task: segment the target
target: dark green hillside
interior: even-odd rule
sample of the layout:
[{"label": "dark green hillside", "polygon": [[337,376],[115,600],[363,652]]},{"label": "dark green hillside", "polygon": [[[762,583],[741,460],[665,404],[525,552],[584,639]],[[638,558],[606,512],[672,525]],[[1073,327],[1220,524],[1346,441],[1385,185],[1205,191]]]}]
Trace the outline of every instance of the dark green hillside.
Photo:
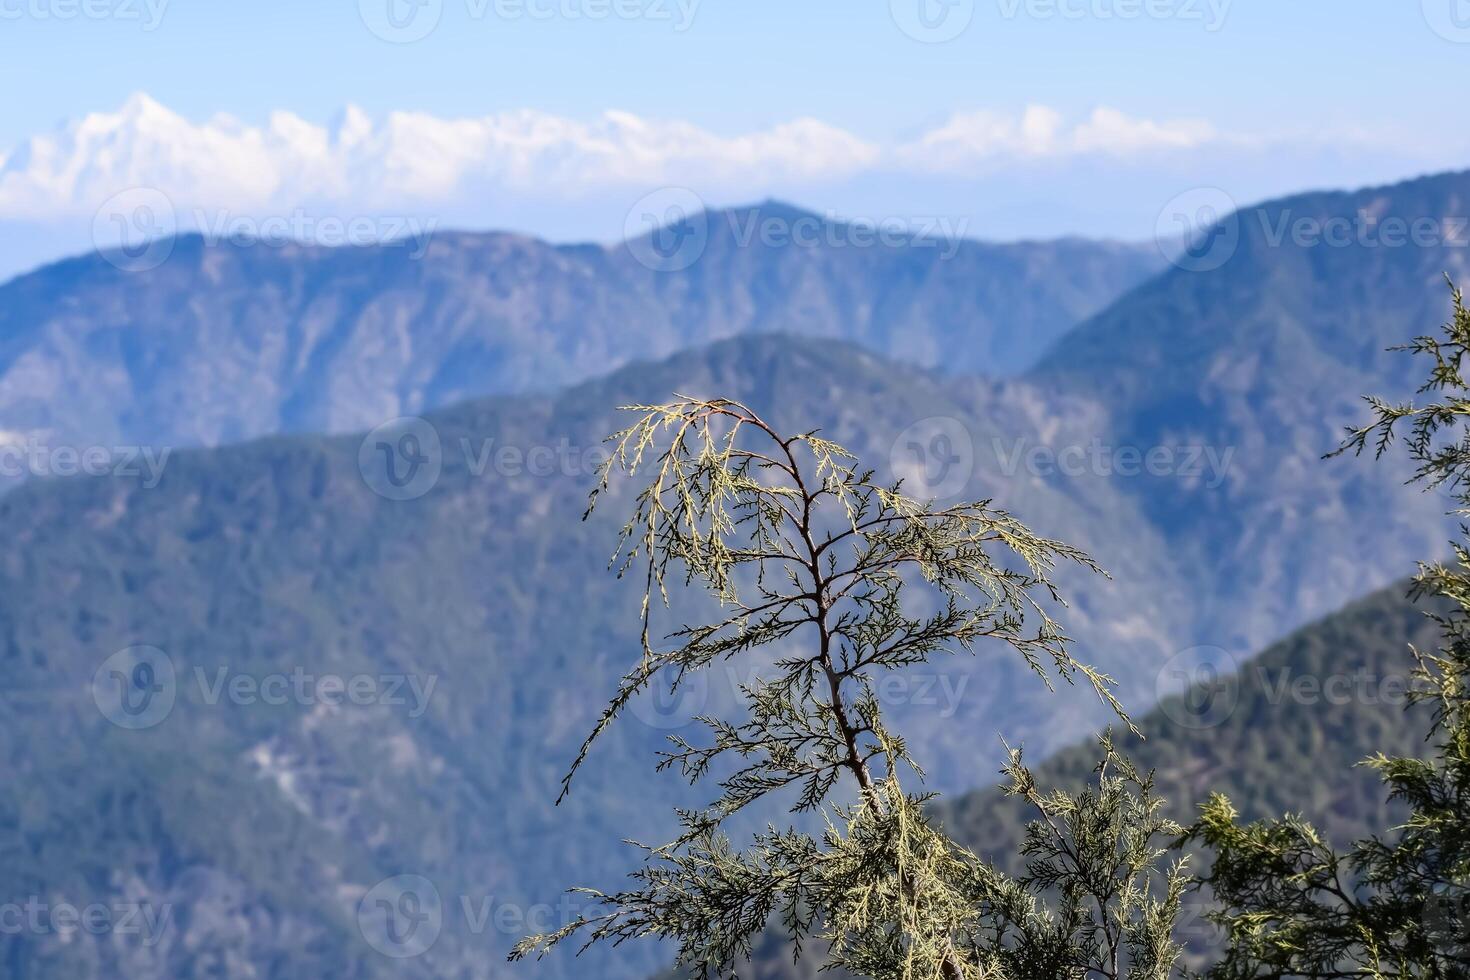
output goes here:
[{"label": "dark green hillside", "polygon": [[[1142,768],[1155,770],[1159,793],[1170,801],[1178,818],[1186,819],[1211,790],[1228,794],[1247,820],[1293,811],[1304,813],[1337,842],[1349,842],[1392,823],[1379,779],[1370,771],[1352,769],[1359,761],[1377,752],[1412,756],[1422,752],[1429,721],[1418,708],[1406,710],[1403,696],[1413,664],[1409,645],[1433,649],[1439,632],[1420,607],[1406,600],[1407,584],[1378,592],[1292,634],[1245,663],[1233,678],[1169,698],[1139,722],[1143,740],[1124,734],[1116,741]],[[943,818],[958,838],[995,859],[1015,852],[1021,822],[1014,807],[994,789],[965,795],[946,804]],[[1086,781],[1097,758],[1094,744],[1082,744],[1057,754],[1036,767],[1037,776],[1051,786],[1078,787]]]}]

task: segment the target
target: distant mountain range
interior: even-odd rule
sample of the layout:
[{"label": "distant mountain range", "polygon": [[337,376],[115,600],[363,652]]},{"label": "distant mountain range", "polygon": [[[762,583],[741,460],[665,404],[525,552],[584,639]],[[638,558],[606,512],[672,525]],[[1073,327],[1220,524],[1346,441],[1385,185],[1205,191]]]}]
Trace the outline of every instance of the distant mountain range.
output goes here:
[{"label": "distant mountain range", "polygon": [[[22,935],[0,955],[0,977],[198,976],[639,977],[659,965],[652,949],[509,968],[500,959],[520,931],[514,916],[573,882],[609,885],[634,856],[609,841],[657,838],[688,789],[648,772],[661,738],[727,697],[732,675],[719,669],[673,704],[651,697],[598,752],[567,806],[552,809],[556,780],[635,647],[636,596],[603,570],[623,498],[582,526],[591,449],[619,423],[613,406],[683,391],[741,397],[789,428],[817,426],[921,495],[992,497],[1041,531],[1090,549],[1115,577],[1066,577],[1073,605],[1060,615],[1086,657],[1116,674],[1124,701],[1139,710],[1178,687],[1201,656],[1229,664],[1443,550],[1442,500],[1403,489],[1401,467],[1318,458],[1359,415],[1358,393],[1404,394],[1417,373],[1406,357],[1380,352],[1445,318],[1442,272],[1464,273],[1465,255],[1452,241],[1401,249],[1271,238],[1281,218],[1350,220],[1361,212],[1448,220],[1466,209],[1470,175],[1454,174],[1384,189],[1287,199],[1238,215],[1229,255],[1204,253],[1143,283],[1056,341],[1032,369],[1006,379],[966,376],[976,349],[1015,341],[994,314],[971,333],[955,303],[980,278],[898,249],[853,257],[709,245],[683,278],[598,249],[594,261],[630,274],[577,279],[560,249],[480,236],[432,261],[400,267],[387,251],[209,249],[187,240],[150,276],[123,273],[96,257],[56,266],[6,286],[1,427],[111,440],[149,431],[205,444],[279,429],[364,427],[495,382],[518,392],[458,404],[370,436],[295,434],[173,455],[154,474],[32,481],[0,498],[12,545],[0,562],[0,648],[10,680],[0,706],[0,745],[23,791],[0,802],[13,845],[0,863],[12,893],[173,908],[175,925],[147,948],[109,936]],[[1107,715],[1079,690],[1055,693],[984,651],[907,679],[886,697],[937,788],[952,793],[991,783],[1001,732],[1039,758],[1094,731]],[[436,944],[419,956],[383,956],[383,910],[423,910],[392,881],[404,874],[427,879],[441,899]],[[528,347],[499,359],[474,331],[482,317],[445,282],[547,312],[513,321]],[[942,372],[896,362],[898,308],[924,308]],[[842,264],[919,270],[906,293],[874,288],[865,307],[846,290],[865,277]],[[363,683],[361,703],[290,692],[301,673]],[[841,303],[803,305],[830,262],[847,270]],[[549,303],[527,287],[545,268],[586,286]],[[640,333],[630,310],[679,309]],[[545,375],[532,370],[531,348],[562,353]],[[720,335],[734,336],[657,360],[632,360]],[[612,375],[546,390],[627,360]],[[39,328],[19,308],[53,310]]]},{"label": "distant mountain range", "polygon": [[198,235],[165,242],[161,264],[135,262],[120,253],[94,254],[49,266],[0,286],[0,427],[14,438],[75,447],[216,445],[281,432],[346,432],[475,397],[555,388],[699,344],[755,332],[783,332],[859,343],[895,359],[954,372],[1006,376],[1029,367],[1059,335],[1149,276],[1164,261],[1154,248],[1077,240],[999,245],[948,237],[941,228],[901,234],[893,229],[838,224],[779,203],[685,216],[683,223],[618,246],[557,246],[517,235],[448,233],[392,245],[338,249],[274,242],[208,244]]}]

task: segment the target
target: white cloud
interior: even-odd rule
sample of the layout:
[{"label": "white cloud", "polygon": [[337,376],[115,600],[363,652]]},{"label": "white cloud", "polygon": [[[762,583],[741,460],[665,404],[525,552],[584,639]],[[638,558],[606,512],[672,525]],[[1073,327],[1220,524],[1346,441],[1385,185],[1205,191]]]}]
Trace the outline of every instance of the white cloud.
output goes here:
[{"label": "white cloud", "polygon": [[1092,155],[1127,156],[1150,152],[1194,150],[1221,138],[1212,125],[1202,120],[1159,121],[1133,117],[1113,108],[1099,107],[1084,119],[1070,123],[1054,108],[1031,104],[1016,116],[986,110],[956,114],[941,126],[896,149],[895,156],[906,165],[919,169],[963,173],[1016,161],[1070,158]]},{"label": "white cloud", "polygon": [[317,125],[281,110],[257,128],[224,115],[195,124],[140,93],[115,112],[90,114],[50,135],[36,136],[0,159],[0,217],[37,219],[86,211],[126,187],[149,186],[196,206],[254,208],[326,201],[377,207],[449,201],[477,186],[565,193],[616,185],[643,186],[685,181],[757,193],[763,183],[837,180],[882,166],[956,171],[1001,160],[1194,148],[1215,136],[1203,121],[1154,122],[1102,107],[1076,125],[1046,106],[1030,106],[1017,115],[986,111],[961,114],[909,144],[886,149],[816,119],[802,118],[737,136],[720,136],[687,122],[649,120],[628,112],[610,111],[589,123],[526,109],[473,118],[442,118],[422,113],[393,112],[380,121],[351,106],[330,126]]},{"label": "white cloud", "polygon": [[1153,150],[1182,150],[1195,149],[1207,144],[1220,141],[1221,137],[1207,121],[1186,119],[1161,122],[1131,117],[1115,109],[1099,106],[1085,122],[1076,127],[1072,134],[1072,144],[1079,153],[1104,152],[1114,154],[1127,154]]},{"label": "white cloud", "polygon": [[274,112],[263,127],[251,127],[225,115],[195,124],[142,95],[134,95],[116,112],[91,114],[51,135],[34,137],[0,160],[0,217],[32,219],[87,211],[123,188],[145,186],[160,189],[177,202],[210,207],[256,208],[333,200],[370,208],[450,201],[478,186],[563,193],[616,185],[654,185],[682,180],[730,184],[829,179],[848,176],[876,163],[882,150],[834,126],[804,118],[734,137],[716,135],[686,122],[652,120],[613,110],[588,123],[528,110],[471,118],[445,119],[422,113],[395,112],[378,122],[350,106],[331,127],[318,126],[287,112]]},{"label": "white cloud", "polygon": [[612,243],[628,233],[631,213],[652,190],[689,187],[706,206],[725,207],[776,197],[846,217],[961,223],[981,239],[1032,238],[1071,234],[1146,239],[1166,201],[1194,187],[1221,187],[1242,204],[1312,187],[1377,184],[1415,173],[1465,166],[1465,141],[1458,137],[1433,144],[1381,122],[1328,120],[1310,130],[1226,132],[1201,119],[1143,118],[1106,106],[1071,114],[1046,106],[961,112],[904,140],[877,140],[811,118],[796,118],[738,134],[716,133],[686,121],[651,119],[619,110],[580,120],[527,109],[459,119],[407,111],[373,115],[350,106],[324,125],[281,110],[254,124],[223,115],[190,120],[139,94],[114,111],[91,114],[0,153],[0,279],[65,255],[122,244],[137,248],[170,231],[201,231],[210,236],[342,244],[402,237],[421,244],[439,230],[515,229],[554,241]]}]

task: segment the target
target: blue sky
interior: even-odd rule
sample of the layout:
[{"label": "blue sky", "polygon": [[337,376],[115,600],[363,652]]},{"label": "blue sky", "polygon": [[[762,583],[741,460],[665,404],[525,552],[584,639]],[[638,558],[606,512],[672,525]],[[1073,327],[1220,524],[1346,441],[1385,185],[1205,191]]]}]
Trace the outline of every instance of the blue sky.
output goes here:
[{"label": "blue sky", "polygon": [[[161,21],[147,31],[147,0],[94,0],[118,13],[101,19],[51,12],[69,0],[3,0],[0,4],[0,85],[12,94],[0,119],[0,141],[10,143],[84,111],[111,107],[138,89],[192,118],[224,110],[255,121],[279,107],[322,120],[350,101],[373,111],[420,109],[443,115],[470,115],[525,106],[577,117],[610,108],[690,119],[717,130],[753,127],[794,114],[809,114],[871,136],[898,135],[956,109],[1041,102],[1074,110],[1105,102],[1144,116],[1203,115],[1222,125],[1293,127],[1402,122],[1430,136],[1462,111],[1470,48],[1433,34],[1418,0],[1233,0],[1218,30],[1209,31],[1187,8],[1208,16],[1208,4],[1179,0],[1170,19],[1028,15],[1025,2],[1010,17],[1002,0],[976,0],[970,27],[944,45],[918,43],[899,32],[884,0],[700,0],[687,30],[665,20],[473,17],[485,0],[444,0],[438,29],[417,44],[384,44],[365,29],[356,0],[162,1]],[[537,10],[579,9],[578,0],[544,0]],[[1109,6],[1078,0],[1072,11]]]},{"label": "blue sky", "polygon": [[[115,112],[131,93],[142,92],[193,125],[225,112],[249,127],[266,127],[277,110],[330,129],[350,103],[377,121],[403,111],[449,120],[527,109],[553,119],[594,123],[610,110],[694,127],[711,137],[740,138],[802,118],[817,121],[874,148],[872,161],[858,168],[793,173],[774,164],[737,180],[740,157],[705,180],[696,160],[606,194],[592,193],[597,176],[578,171],[588,187],[545,189],[461,182],[432,203],[440,224],[506,226],[559,238],[614,236],[631,199],[676,178],[716,204],[776,194],[821,211],[966,214],[975,237],[1015,238],[1074,232],[1135,238],[1147,234],[1163,199],[1206,183],[1247,201],[1300,188],[1386,181],[1424,171],[1470,166],[1463,95],[1470,68],[1470,0],[608,0],[253,0],[0,0],[0,87],[10,95],[0,116],[0,149],[12,174],[38,156],[15,148],[93,112]],[[1056,116],[1066,153],[1018,148],[975,154],[1000,118],[1020,119],[1030,105]],[[917,161],[933,135],[974,114],[962,139],[972,150],[937,169]],[[1126,116],[1129,134],[1096,151],[1094,138],[1074,130],[1101,107]],[[372,31],[391,3],[417,28],[434,27],[411,43],[388,43]],[[11,185],[11,204],[42,225],[52,220],[38,201],[49,177]],[[954,38],[935,44],[905,34],[921,3]],[[172,163],[154,147],[146,162],[121,168],[129,179],[162,184]],[[85,217],[112,186],[99,184],[72,202]],[[419,187],[401,203],[351,205],[361,210],[422,208]],[[1158,124],[1163,135],[1136,147],[1134,137]],[[102,154],[95,144],[67,152]]]}]

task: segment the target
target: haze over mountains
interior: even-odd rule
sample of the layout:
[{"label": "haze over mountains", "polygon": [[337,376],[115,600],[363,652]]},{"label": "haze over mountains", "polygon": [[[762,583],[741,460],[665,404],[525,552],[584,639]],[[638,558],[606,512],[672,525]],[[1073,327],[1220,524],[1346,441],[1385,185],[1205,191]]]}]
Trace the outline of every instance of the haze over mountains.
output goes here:
[{"label": "haze over mountains", "polygon": [[508,234],[436,234],[425,242],[338,249],[277,243],[207,245],[198,235],[179,239],[156,268],[132,272],[125,258],[93,254],[47,267],[0,288],[0,429],[57,445],[154,446],[214,445],[279,432],[352,431],[473,397],[554,389],[638,359],[658,358],[691,346],[752,332],[783,332],[853,341],[896,359],[957,372],[1005,376],[1028,367],[1060,334],[1150,275],[1163,260],[1154,249],[1078,240],[1000,246],[964,240],[939,227],[915,236],[837,224],[778,203],[688,217],[699,226],[667,263],[650,237],[621,247],[559,246]]},{"label": "haze over mountains", "polygon": [[344,101],[307,108],[296,96],[271,103],[265,89],[252,88],[244,118],[215,113],[193,92],[170,107],[140,92],[119,100],[114,82],[94,95],[94,109],[53,126],[34,114],[56,91],[21,104],[0,128],[0,278],[124,238],[171,231],[220,233],[286,223],[307,240],[330,243],[376,241],[405,227],[527,230],[555,242],[614,241],[643,226],[634,202],[663,188],[692,188],[711,206],[726,207],[766,197],[821,202],[839,215],[959,222],[970,237],[1006,240],[1082,235],[1130,240],[1149,237],[1164,201],[1188,187],[1225,186],[1240,202],[1280,195],[1306,184],[1350,185],[1454,165],[1464,151],[1454,132],[1410,140],[1355,118],[1352,125],[1325,124],[1330,140],[1294,124],[1263,129],[1265,115],[1213,122],[1190,107],[1160,115],[1133,101],[1004,104],[998,93],[963,89],[940,115],[905,113],[895,128],[883,101],[847,120],[808,114],[799,103],[712,126],[708,118],[610,110],[605,104],[570,113],[504,103],[514,89],[462,105],[501,108],[487,114],[447,114],[386,97],[368,112]]},{"label": "haze over mountains", "polygon": [[[672,706],[652,699],[602,747],[566,807],[553,810],[556,778],[636,647],[636,596],[603,570],[622,502],[581,526],[590,448],[619,424],[612,407],[684,391],[742,398],[788,427],[816,426],[919,494],[994,497],[1040,531],[1089,549],[1115,577],[1068,576],[1065,621],[1085,658],[1115,673],[1125,703],[1142,710],[1208,647],[1227,663],[1440,554],[1442,500],[1403,489],[1401,468],[1318,458],[1360,414],[1359,393],[1405,394],[1414,367],[1382,349],[1443,321],[1449,304],[1440,276],[1466,272],[1455,238],[1406,247],[1313,244],[1305,235],[1272,236],[1282,219],[1454,219],[1468,210],[1470,174],[1451,174],[1387,188],[1285,199],[1237,215],[1230,254],[1203,252],[1211,269],[1169,268],[1128,291],[1154,260],[1129,250],[1078,242],[1016,248],[967,245],[946,261],[911,247],[835,251],[745,247],[712,232],[705,252],[685,273],[653,272],[622,250],[557,249],[501,235],[438,239],[418,265],[388,250],[206,248],[188,239],[153,273],[127,275],[96,256],[54,266],[1,289],[0,418],[8,431],[49,430],[69,439],[218,443],[285,430],[346,431],[476,394],[500,393],[428,412],[440,473],[405,499],[393,499],[361,434],[294,434],[172,455],[155,485],[131,477],[32,481],[0,499],[15,542],[0,561],[0,630],[8,675],[0,744],[29,789],[0,811],[19,843],[0,864],[16,895],[133,896],[177,916],[158,945],[28,935],[0,959],[9,976],[211,975],[637,977],[659,965],[653,949],[510,968],[500,958],[518,933],[463,911],[548,901],[568,882],[610,885],[633,856],[606,848],[617,837],[658,838],[669,803],[697,803],[676,780],[651,776],[652,750],[729,690],[722,672]],[[992,782],[1000,731],[1038,757],[1099,727],[1106,713],[1078,690],[1057,693],[980,653],[889,694],[936,788],[959,792]],[[366,944],[357,910],[377,882],[404,873],[429,878],[446,905],[437,942],[423,955],[393,960]],[[94,680],[106,663],[133,677],[140,644],[157,649],[173,676],[173,710],[142,731],[117,728],[99,713]],[[299,673],[400,680],[401,702],[271,704],[220,693],[228,681]],[[1118,298],[1069,332],[1065,321]]]}]

